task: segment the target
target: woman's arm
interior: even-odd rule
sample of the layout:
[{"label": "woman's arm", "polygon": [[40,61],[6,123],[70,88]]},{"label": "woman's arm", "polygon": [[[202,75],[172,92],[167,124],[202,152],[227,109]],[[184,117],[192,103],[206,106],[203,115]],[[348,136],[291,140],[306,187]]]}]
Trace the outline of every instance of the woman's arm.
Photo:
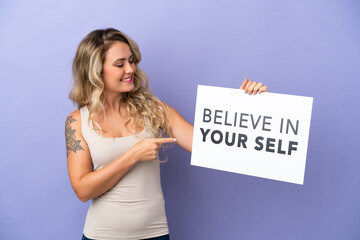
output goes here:
[{"label": "woman's arm", "polygon": [[174,108],[169,105],[167,105],[167,106],[169,110],[169,115],[171,124],[170,128],[172,135],[176,140],[176,143],[185,150],[189,152],[193,151],[192,150],[193,130],[194,126],[191,124],[180,115]]},{"label": "woman's arm", "polygon": [[92,169],[92,162],[88,146],[83,137],[81,131],[81,120],[80,111],[78,110],[69,115],[67,118],[65,128],[68,172],[71,184],[76,194],[81,201],[85,202],[102,194],[111,189],[138,161],[147,161],[155,159],[158,150],[162,143],[175,141],[171,138],[167,139],[154,139],[150,138],[141,140],[122,155],[111,163],[101,169],[94,171]]}]

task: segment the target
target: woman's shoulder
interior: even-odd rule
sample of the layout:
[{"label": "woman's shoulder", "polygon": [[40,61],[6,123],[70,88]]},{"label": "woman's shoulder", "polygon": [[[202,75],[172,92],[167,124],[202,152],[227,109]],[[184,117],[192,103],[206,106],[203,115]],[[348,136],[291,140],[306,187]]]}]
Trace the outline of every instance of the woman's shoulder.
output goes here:
[{"label": "woman's shoulder", "polygon": [[81,108],[70,113],[67,117],[67,118],[71,117],[69,118],[74,118],[78,120],[82,119],[81,118],[81,111],[82,111],[88,106],[85,106],[81,107]]},{"label": "woman's shoulder", "polygon": [[79,119],[79,121],[81,117],[81,113],[80,110],[76,110],[74,111],[69,114],[68,113],[67,120],[68,118],[72,118]]},{"label": "woman's shoulder", "polygon": [[66,123],[65,124],[67,127],[71,125],[72,126],[76,127],[76,128],[81,126],[81,112],[80,110],[76,110],[74,111],[69,114],[68,115],[66,119]]}]

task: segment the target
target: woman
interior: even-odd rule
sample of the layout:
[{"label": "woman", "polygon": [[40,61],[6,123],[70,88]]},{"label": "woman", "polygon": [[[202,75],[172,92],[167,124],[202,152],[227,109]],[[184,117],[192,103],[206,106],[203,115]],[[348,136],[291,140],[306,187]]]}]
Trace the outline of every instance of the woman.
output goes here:
[{"label": "woman", "polygon": [[[66,135],[67,159],[69,176],[73,189],[80,200],[85,202],[92,199],[86,218],[83,239],[169,239],[169,234],[164,206],[164,201],[160,181],[159,162],[156,157],[161,144],[175,142],[184,149],[191,152],[192,144],[193,126],[188,122],[173,108],[157,98],[149,92],[147,75],[137,66],[141,59],[141,55],[137,44],[130,38],[116,29],[110,28],[103,30],[96,30],[88,34],[80,43],[73,63],[73,85],[69,96],[78,106],[79,110],[73,112],[67,117],[65,129]],[[252,82],[246,79],[240,87],[250,94],[260,93],[268,89],[260,83]]]}]

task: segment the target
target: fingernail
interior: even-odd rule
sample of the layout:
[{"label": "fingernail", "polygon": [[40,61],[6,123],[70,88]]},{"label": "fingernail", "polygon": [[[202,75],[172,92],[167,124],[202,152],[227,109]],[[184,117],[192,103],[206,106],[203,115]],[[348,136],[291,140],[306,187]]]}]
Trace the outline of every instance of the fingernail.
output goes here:
[{"label": "fingernail", "polygon": [[177,140],[176,141],[175,137],[173,141],[176,142]]}]

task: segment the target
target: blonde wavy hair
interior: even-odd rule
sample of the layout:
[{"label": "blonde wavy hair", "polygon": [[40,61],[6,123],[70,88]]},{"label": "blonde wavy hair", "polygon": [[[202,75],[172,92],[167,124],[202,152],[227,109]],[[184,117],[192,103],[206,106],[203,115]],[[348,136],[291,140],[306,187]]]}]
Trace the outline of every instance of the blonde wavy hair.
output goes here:
[{"label": "blonde wavy hair", "polygon": [[93,30],[80,42],[74,59],[72,68],[73,74],[73,80],[69,98],[77,105],[79,109],[86,105],[90,105],[90,113],[88,125],[92,120],[102,133],[100,126],[93,120],[95,115],[102,111],[104,117],[106,117],[104,105],[105,97],[104,89],[105,85],[102,77],[103,65],[107,51],[116,41],[124,42],[128,44],[134,56],[134,60],[136,67],[136,71],[134,75],[134,90],[124,93],[119,103],[125,103],[128,120],[125,125],[129,133],[128,123],[133,123],[133,126],[145,127],[145,118],[149,120],[150,129],[156,137],[161,137],[166,134],[171,137],[170,126],[167,116],[169,111],[165,103],[152,94],[148,86],[148,78],[145,72],[137,66],[141,60],[141,55],[138,45],[128,36],[116,29],[112,28]]}]

